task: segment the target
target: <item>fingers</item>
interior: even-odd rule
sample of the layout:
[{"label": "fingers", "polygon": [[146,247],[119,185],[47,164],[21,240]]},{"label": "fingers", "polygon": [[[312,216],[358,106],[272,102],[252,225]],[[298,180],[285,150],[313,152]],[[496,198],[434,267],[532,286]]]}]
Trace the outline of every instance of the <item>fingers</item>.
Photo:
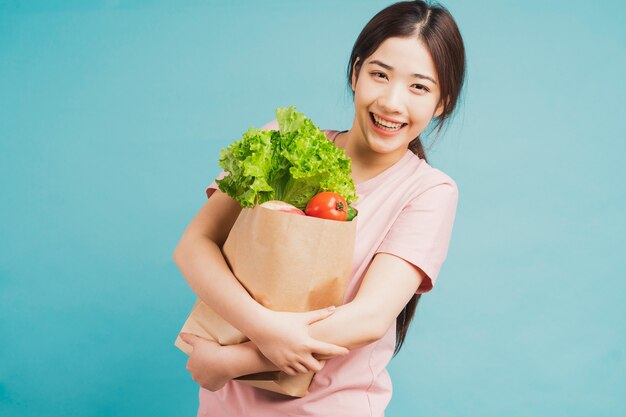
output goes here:
[{"label": "fingers", "polygon": [[309,360],[305,360],[299,363],[293,364],[295,365],[285,367],[282,371],[283,372],[290,376],[295,376],[300,374],[304,374],[312,372],[318,372],[324,367],[326,360],[321,360],[319,361],[311,357]]},{"label": "fingers", "polygon": [[334,313],[336,309],[335,305],[330,307],[322,309],[312,311],[308,313],[307,321],[308,325],[324,319],[328,317]]},{"label": "fingers", "polygon": [[197,341],[201,339],[200,337],[190,333],[186,333],[182,332],[178,335],[184,342],[194,347],[197,342]]},{"label": "fingers", "polygon": [[290,376],[295,376],[299,373],[293,368],[288,366],[283,369],[280,370]]},{"label": "fingers", "polygon": [[311,347],[312,351],[325,357],[331,357],[342,356],[346,355],[350,353],[349,349],[344,347],[320,341],[313,339]]},{"label": "fingers", "polygon": [[310,357],[306,359],[303,363],[306,367],[309,372],[317,372],[321,371],[325,364],[325,360],[318,360],[311,356]]},{"label": "fingers", "polygon": [[318,372],[322,370],[326,363],[326,360],[322,359],[319,360],[311,355],[307,356],[309,357],[302,358],[297,362],[293,362],[281,369],[281,371],[291,376],[313,372]]},{"label": "fingers", "polygon": [[295,369],[297,373],[302,374],[308,373],[309,371],[306,366],[301,363],[296,363],[291,367]]}]

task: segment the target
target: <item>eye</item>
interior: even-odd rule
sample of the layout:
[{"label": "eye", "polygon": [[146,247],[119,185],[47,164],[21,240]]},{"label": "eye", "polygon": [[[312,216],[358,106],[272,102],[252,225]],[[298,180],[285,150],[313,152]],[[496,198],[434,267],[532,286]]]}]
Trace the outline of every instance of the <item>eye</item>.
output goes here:
[{"label": "eye", "polygon": [[412,87],[418,91],[421,92],[429,92],[430,90],[428,88],[421,84],[413,84]]},{"label": "eye", "polygon": [[371,72],[371,75],[375,78],[386,79],[387,77],[385,73],[377,71],[373,71],[375,72]]}]

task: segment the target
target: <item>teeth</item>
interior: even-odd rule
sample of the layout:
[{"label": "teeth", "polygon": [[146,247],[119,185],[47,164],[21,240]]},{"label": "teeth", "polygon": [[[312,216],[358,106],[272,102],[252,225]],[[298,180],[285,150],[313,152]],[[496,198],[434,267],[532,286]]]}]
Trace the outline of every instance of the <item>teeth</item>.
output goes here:
[{"label": "teeth", "polygon": [[389,129],[396,130],[402,127],[404,123],[395,123],[384,120],[378,117],[376,114],[372,113],[374,119],[377,124]]}]

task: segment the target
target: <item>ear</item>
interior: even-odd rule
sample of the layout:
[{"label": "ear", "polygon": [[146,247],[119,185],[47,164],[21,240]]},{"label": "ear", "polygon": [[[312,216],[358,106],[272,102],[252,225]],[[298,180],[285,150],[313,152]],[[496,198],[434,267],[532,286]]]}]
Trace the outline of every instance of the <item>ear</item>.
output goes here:
[{"label": "ear", "polygon": [[351,82],[351,87],[353,92],[355,91],[357,79],[358,78],[357,75],[356,66],[360,59],[357,57],[355,60],[354,65],[353,63]]}]

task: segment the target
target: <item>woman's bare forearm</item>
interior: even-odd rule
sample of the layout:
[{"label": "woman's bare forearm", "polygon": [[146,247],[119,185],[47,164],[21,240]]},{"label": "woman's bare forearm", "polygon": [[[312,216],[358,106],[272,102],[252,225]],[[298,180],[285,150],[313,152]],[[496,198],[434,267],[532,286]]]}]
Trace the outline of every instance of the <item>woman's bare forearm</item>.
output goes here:
[{"label": "woman's bare forearm", "polygon": [[337,308],[334,314],[326,319],[311,324],[309,328],[309,335],[315,339],[345,347],[351,350],[367,345],[376,341],[382,336],[380,325],[371,306],[366,305],[355,300]]},{"label": "woman's bare forearm", "polygon": [[174,257],[175,262],[188,283],[197,296],[217,313],[245,335],[249,337],[254,330],[254,322],[251,318],[259,317],[265,313],[266,309],[254,300],[231,272],[218,245],[214,242],[206,238],[195,237],[192,241],[182,242],[176,250]]},{"label": "woman's bare forearm", "polygon": [[380,253],[374,257],[354,299],[349,303],[337,309],[336,313],[328,319],[311,324],[309,333],[313,338],[331,343],[339,344],[350,349],[363,346],[382,338],[395,323],[398,316],[413,296],[426,276],[424,272],[407,261],[392,254]]},{"label": "woman's bare forearm", "polygon": [[275,365],[260,352],[256,345],[253,342],[249,341],[241,344],[222,347],[220,353],[220,359],[230,378],[232,379],[240,376],[263,372],[268,372],[279,371],[279,368]]}]

